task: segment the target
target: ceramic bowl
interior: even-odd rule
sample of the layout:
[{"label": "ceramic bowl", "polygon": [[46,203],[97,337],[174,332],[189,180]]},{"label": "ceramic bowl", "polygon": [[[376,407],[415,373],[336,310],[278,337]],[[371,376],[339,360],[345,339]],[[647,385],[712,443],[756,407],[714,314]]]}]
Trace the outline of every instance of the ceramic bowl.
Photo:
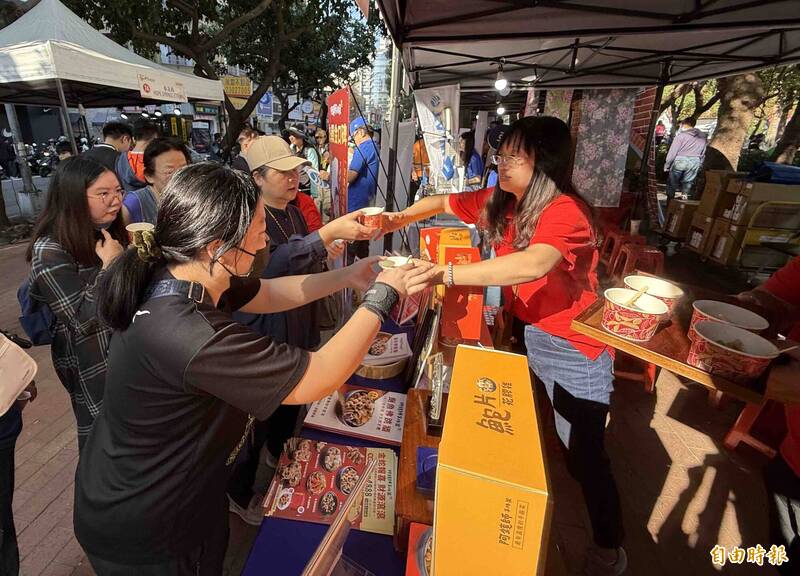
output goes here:
[{"label": "ceramic bowl", "polygon": [[633,306],[628,306],[627,302],[637,294],[635,290],[620,288],[612,288],[604,291],[605,303],[602,319],[603,328],[616,335],[629,340],[644,342],[649,341],[655,333],[663,315],[668,314],[668,307],[663,301],[655,297],[643,294],[638,298]]},{"label": "ceramic bowl", "polygon": [[696,335],[687,358],[687,363],[712,374],[716,374],[737,382],[745,382],[757,378],[779,354],[778,348],[768,340],[749,331],[733,325],[711,320],[702,320],[695,325]]},{"label": "ceramic bowl", "polygon": [[624,284],[629,288],[637,291],[646,286],[647,286],[646,294],[662,300],[668,306],[668,314],[663,317],[663,321],[667,321],[671,316],[675,306],[678,301],[684,294],[683,290],[677,286],[667,281],[658,278],[646,276],[632,275],[624,278]]},{"label": "ceramic bowl", "polygon": [[730,324],[755,333],[765,330],[769,327],[769,322],[759,315],[744,308],[723,302],[708,300],[697,300],[692,303],[693,310],[688,333],[689,340],[693,340],[696,336],[695,326],[698,322],[710,320]]}]

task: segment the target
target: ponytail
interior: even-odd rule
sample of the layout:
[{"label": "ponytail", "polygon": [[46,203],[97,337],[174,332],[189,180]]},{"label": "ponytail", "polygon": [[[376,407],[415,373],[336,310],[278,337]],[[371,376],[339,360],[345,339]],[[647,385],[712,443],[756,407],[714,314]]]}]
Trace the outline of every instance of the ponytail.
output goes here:
[{"label": "ponytail", "polygon": [[164,261],[145,261],[140,257],[136,248],[126,250],[118,257],[114,261],[100,280],[97,306],[99,314],[103,321],[115,331],[124,331],[129,327],[143,299],[145,293],[156,271],[164,265]]}]

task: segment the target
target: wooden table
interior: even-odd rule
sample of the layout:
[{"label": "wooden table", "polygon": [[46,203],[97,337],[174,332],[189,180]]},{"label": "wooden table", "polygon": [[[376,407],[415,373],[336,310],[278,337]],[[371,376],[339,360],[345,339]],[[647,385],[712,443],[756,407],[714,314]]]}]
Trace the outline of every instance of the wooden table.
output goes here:
[{"label": "wooden table", "polygon": [[426,428],[425,408],[430,394],[428,390],[409,389],[407,395],[405,420],[400,454],[398,475],[396,489],[395,512],[396,519],[395,532],[395,548],[399,551],[407,550],[409,529],[411,522],[433,525],[434,502],[416,491],[416,452],[418,447],[439,448],[440,437],[427,435]]},{"label": "wooden table", "polygon": [[748,434],[766,400],[773,400],[784,403],[800,403],[800,385],[796,376],[800,373],[800,360],[794,355],[788,358],[782,357],[760,378],[749,385],[743,385],[704,371],[686,363],[690,345],[687,333],[692,313],[692,302],[701,299],[724,301],[738,305],[742,304],[728,296],[698,287],[675,283],[682,288],[685,294],[676,307],[669,323],[661,326],[651,340],[644,343],[627,340],[605,330],[601,325],[604,299],[600,299],[573,320],[572,327],[575,331],[588,336],[646,362],[653,364],[698,383],[717,393],[724,393],[747,403],[738,420],[726,437],[724,444],[732,450],[741,440],[770,456],[774,455],[774,451]]}]

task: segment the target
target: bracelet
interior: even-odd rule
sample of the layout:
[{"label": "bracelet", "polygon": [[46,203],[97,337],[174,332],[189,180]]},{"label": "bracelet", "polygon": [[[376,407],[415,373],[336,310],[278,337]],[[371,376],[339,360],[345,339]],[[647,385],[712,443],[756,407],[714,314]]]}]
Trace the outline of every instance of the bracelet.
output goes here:
[{"label": "bracelet", "polygon": [[388,318],[391,311],[399,299],[399,293],[391,286],[381,282],[376,282],[364,295],[362,302],[360,306],[365,308],[378,315],[382,323]]},{"label": "bracelet", "polygon": [[446,287],[450,288],[454,286],[454,271],[453,273],[454,268],[452,262],[448,262],[447,267],[445,282]]}]

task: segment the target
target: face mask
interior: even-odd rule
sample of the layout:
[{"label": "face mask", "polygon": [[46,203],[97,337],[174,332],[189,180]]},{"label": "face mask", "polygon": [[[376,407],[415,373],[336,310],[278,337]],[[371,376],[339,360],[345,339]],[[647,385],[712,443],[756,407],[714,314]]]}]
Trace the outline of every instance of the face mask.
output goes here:
[{"label": "face mask", "polygon": [[[221,296],[218,303],[218,308],[229,311],[234,311],[246,303],[257,291],[253,284],[260,284],[260,276],[268,260],[268,246],[254,254],[240,247],[237,247],[238,250],[253,257],[253,262],[248,272],[242,275],[236,274],[221,262],[217,261],[230,276],[230,286]],[[267,252],[263,256],[261,252]]]}]

